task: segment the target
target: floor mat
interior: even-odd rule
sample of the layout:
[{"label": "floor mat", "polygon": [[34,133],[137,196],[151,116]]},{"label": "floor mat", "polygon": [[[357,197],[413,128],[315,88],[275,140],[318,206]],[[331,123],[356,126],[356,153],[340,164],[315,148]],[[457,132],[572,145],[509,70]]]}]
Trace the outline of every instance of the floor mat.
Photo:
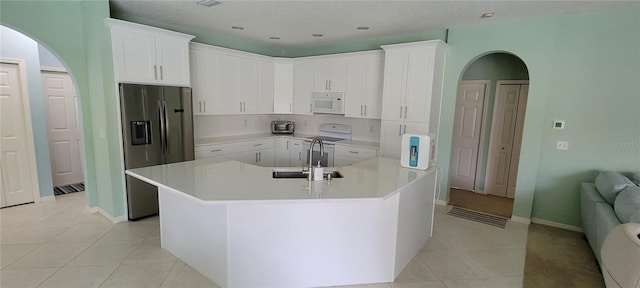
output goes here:
[{"label": "floor mat", "polygon": [[74,184],[70,184],[70,185],[54,187],[54,195],[60,195],[77,192],[85,191],[85,188],[84,183],[78,183]]},{"label": "floor mat", "polygon": [[447,214],[453,216],[482,223],[502,228],[505,228],[506,223],[508,218],[491,215],[484,213],[474,211],[454,206]]}]

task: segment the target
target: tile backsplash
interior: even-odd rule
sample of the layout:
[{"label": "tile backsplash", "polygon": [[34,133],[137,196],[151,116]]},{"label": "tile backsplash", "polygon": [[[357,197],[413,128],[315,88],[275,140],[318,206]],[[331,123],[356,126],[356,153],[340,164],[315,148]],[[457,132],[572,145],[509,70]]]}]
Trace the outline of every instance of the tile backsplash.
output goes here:
[{"label": "tile backsplash", "polygon": [[266,133],[270,132],[270,124],[272,120],[289,120],[295,122],[295,131],[299,133],[310,134],[317,134],[319,125],[323,123],[335,123],[348,125],[352,126],[352,138],[358,140],[375,142],[379,142],[381,120],[369,119],[347,118],[340,115],[319,114],[311,115],[278,115],[246,115],[194,116],[194,134],[195,138],[236,135]]}]

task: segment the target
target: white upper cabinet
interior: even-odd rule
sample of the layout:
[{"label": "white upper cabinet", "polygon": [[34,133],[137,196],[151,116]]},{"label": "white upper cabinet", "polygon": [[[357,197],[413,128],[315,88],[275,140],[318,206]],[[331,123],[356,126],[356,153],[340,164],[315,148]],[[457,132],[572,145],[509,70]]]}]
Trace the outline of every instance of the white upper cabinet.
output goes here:
[{"label": "white upper cabinet", "polygon": [[274,63],[270,61],[258,61],[258,74],[257,97],[257,108],[256,113],[261,114],[269,114],[274,113],[275,105],[275,100],[274,96],[275,90],[275,70]]},{"label": "white upper cabinet", "polygon": [[296,62],[294,65],[294,85],[293,89],[294,93],[293,98],[293,114],[312,115],[311,104],[311,92],[313,91],[314,83],[314,62]]},{"label": "white upper cabinet", "polygon": [[106,19],[111,28],[112,45],[115,76],[117,82],[148,84],[158,84],[174,86],[191,86],[189,74],[189,43],[194,36],[161,29],[114,19]]},{"label": "white upper cabinet", "polygon": [[191,59],[191,75],[193,87],[194,107],[194,115],[201,115],[261,114],[268,114],[273,113],[274,105],[274,64],[265,57],[261,58],[254,54],[235,51],[234,50],[196,43],[191,43],[190,47]]},{"label": "white upper cabinet", "polygon": [[345,91],[346,77],[346,59],[342,57],[327,56],[314,62],[314,91],[323,92],[328,91],[343,92]]},{"label": "white upper cabinet", "polygon": [[[383,99],[382,119],[386,120],[431,123],[432,109],[439,109],[442,87],[442,77],[444,66],[444,50],[446,46],[443,42],[436,40],[394,45],[382,46],[385,52]],[[434,111],[435,115],[439,115],[439,111]],[[432,107],[432,103],[439,104]]]},{"label": "white upper cabinet", "polygon": [[384,56],[382,51],[373,51],[354,54],[347,58],[347,68],[345,102],[345,117],[362,118],[381,119],[382,95],[382,84],[383,60]]},{"label": "white upper cabinet", "polygon": [[294,69],[293,62],[289,59],[275,59],[274,66],[273,81],[274,113],[279,114],[293,114],[293,105],[294,101],[293,99],[294,91],[293,93]]}]

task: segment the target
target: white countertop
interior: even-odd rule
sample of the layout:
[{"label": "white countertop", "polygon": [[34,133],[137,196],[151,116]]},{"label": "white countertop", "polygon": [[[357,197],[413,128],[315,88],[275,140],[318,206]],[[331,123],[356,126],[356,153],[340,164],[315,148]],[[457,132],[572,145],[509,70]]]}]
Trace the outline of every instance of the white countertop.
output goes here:
[{"label": "white countertop", "polygon": [[[418,179],[436,171],[436,167],[432,167],[427,170],[419,170],[404,168],[400,166],[399,160],[386,158],[374,158],[349,166],[332,170],[339,170],[345,178],[333,179],[329,181],[312,181],[311,191],[309,191],[308,179],[272,179],[272,170],[282,168],[260,167],[231,160],[211,158],[203,158],[198,160],[126,170],[126,173],[149,183],[178,191],[205,202],[270,201],[289,202],[345,200],[349,199],[362,200],[382,200],[394,194],[398,189]],[[324,168],[328,170],[333,168]]]},{"label": "white countertop", "polygon": [[[195,147],[199,146],[215,144],[222,144],[246,141],[255,140],[267,139],[275,137],[283,137],[301,139],[316,136],[312,134],[295,133],[293,134],[283,134],[261,133],[256,134],[236,135],[211,137],[197,138],[194,139]],[[380,145],[378,142],[374,142],[357,140],[344,140],[336,142],[336,144],[358,147],[370,148],[375,149],[379,149]]]}]

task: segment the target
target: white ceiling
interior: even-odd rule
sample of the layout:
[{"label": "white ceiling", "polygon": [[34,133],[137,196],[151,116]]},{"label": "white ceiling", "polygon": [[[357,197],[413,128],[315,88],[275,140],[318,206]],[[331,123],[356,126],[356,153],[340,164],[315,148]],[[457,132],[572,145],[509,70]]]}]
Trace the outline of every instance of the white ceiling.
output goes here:
[{"label": "white ceiling", "polygon": [[[535,17],[545,15],[575,13],[620,5],[629,1],[610,0],[606,1],[399,1],[257,1],[222,0],[222,4],[209,8],[195,4],[196,0],[109,0],[113,16],[127,20],[134,19],[143,19],[150,22],[163,23],[179,27],[185,27],[258,45],[266,45],[283,49],[314,45],[328,45],[357,40],[365,41],[372,38],[391,37],[440,31],[453,27],[478,23],[501,21],[517,18]],[[480,17],[483,12],[495,12],[495,17],[484,19]],[[370,26],[369,30],[356,30],[357,26]],[[245,30],[233,30],[231,26],[242,26]],[[314,33],[324,34],[324,37],[312,37]],[[280,36],[279,40],[268,39]]]}]

